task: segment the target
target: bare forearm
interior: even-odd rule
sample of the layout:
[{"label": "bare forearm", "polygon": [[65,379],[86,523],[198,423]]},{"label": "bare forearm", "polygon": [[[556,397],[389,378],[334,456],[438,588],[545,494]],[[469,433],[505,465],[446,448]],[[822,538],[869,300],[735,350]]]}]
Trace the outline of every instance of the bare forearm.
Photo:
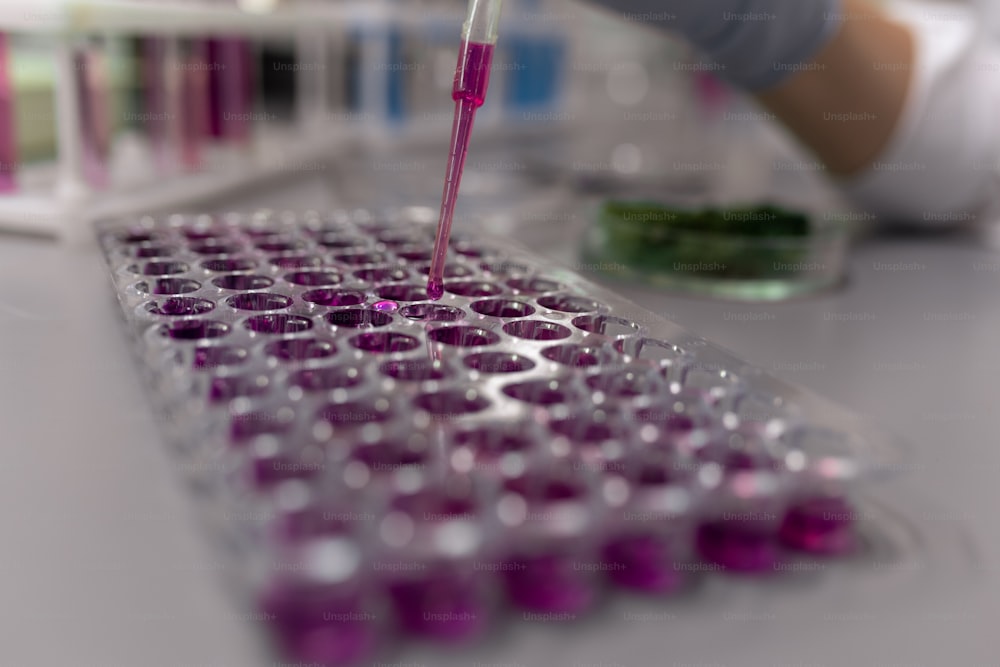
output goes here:
[{"label": "bare forearm", "polygon": [[844,22],[836,35],[804,70],[773,88],[757,94],[762,103],[777,115],[792,132],[824,162],[833,173],[847,175],[861,171],[872,163],[889,142],[903,111],[911,81],[914,58],[914,41],[910,31],[864,0],[846,0],[844,7]]}]

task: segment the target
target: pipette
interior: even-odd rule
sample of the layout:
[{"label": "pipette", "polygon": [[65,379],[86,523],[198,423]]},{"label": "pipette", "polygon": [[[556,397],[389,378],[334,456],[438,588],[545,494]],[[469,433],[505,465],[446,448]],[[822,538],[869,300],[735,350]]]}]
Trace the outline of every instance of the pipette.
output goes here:
[{"label": "pipette", "polygon": [[485,101],[495,44],[497,39],[502,0],[469,0],[467,17],[462,29],[462,36],[452,93],[456,105],[439,220],[434,249],[428,280],[427,293],[432,300],[438,300],[443,294],[443,276],[456,199],[466,158],[475,112]]}]

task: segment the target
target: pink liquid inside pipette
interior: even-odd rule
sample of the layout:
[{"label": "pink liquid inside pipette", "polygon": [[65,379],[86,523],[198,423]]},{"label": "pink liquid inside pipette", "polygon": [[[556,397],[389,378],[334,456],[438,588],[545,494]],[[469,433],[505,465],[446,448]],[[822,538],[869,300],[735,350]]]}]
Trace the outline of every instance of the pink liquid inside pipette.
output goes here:
[{"label": "pink liquid inside pipette", "polygon": [[431,300],[439,300],[443,294],[443,275],[456,200],[467,154],[475,112],[485,101],[494,49],[494,45],[464,41],[460,49],[452,95],[456,104],[439,221],[426,292]]}]

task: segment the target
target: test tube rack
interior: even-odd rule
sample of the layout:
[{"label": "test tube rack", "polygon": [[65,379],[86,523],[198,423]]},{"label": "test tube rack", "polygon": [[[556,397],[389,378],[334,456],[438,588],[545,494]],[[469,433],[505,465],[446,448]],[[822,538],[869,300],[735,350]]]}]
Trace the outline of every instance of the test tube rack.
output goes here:
[{"label": "test tube rack", "polygon": [[[441,99],[444,112],[412,114],[402,122],[393,108],[391,81],[393,59],[421,57],[400,49],[398,36],[409,28],[421,28],[424,34],[455,35],[456,45],[463,13],[445,5],[429,6],[389,2],[286,2],[265,13],[252,13],[232,3],[118,0],[36,0],[29,5],[0,4],[0,33],[31,34],[44,40],[52,52],[55,71],[54,97],[57,152],[55,160],[24,179],[32,184],[0,196],[0,229],[63,238],[84,238],[92,220],[183,206],[270,179],[297,174],[308,165],[320,166],[355,149],[425,143],[447,137],[451,99]],[[252,40],[281,40],[293,45],[296,62],[320,64],[295,70],[295,118],[289,123],[260,123],[241,150],[206,154],[204,167],[191,169],[174,163],[165,171],[150,152],[127,166],[128,184],[114,179],[105,187],[96,187],[87,174],[86,132],[82,118],[86,98],[81,90],[79,54],[88,39],[123,36],[160,37],[168,57],[176,57],[183,40],[224,36]],[[360,103],[356,109],[334,109],[337,79],[323,65],[345,48],[355,48],[363,71],[357,86]],[[484,136],[502,127],[501,114],[486,112],[476,126]],[[408,81],[409,88],[424,88],[429,82]],[[367,77],[381,63],[382,77]],[[432,65],[423,62],[412,68],[427,71]],[[426,90],[415,92],[429,98]]]}]

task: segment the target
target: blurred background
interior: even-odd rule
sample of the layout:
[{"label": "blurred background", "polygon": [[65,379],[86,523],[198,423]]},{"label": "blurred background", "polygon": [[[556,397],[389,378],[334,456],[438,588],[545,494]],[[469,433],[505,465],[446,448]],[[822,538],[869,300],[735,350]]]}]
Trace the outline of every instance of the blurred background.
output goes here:
[{"label": "blurred background", "polygon": [[[0,4],[0,228],[61,235],[99,216],[162,209],[178,210],[266,180],[324,181],[339,205],[438,204],[453,110],[450,92],[466,3],[454,0],[41,0]],[[525,234],[546,232],[537,222],[573,218],[592,198],[613,193],[672,192],[681,198],[752,201],[775,189],[774,180],[813,178],[807,163],[790,157],[783,167],[778,157],[793,150],[773,128],[768,116],[731,91],[689,50],[657,33],[570,0],[506,0],[487,102],[478,115],[459,207],[463,214],[493,214],[492,226],[503,234],[520,223]]]}]

